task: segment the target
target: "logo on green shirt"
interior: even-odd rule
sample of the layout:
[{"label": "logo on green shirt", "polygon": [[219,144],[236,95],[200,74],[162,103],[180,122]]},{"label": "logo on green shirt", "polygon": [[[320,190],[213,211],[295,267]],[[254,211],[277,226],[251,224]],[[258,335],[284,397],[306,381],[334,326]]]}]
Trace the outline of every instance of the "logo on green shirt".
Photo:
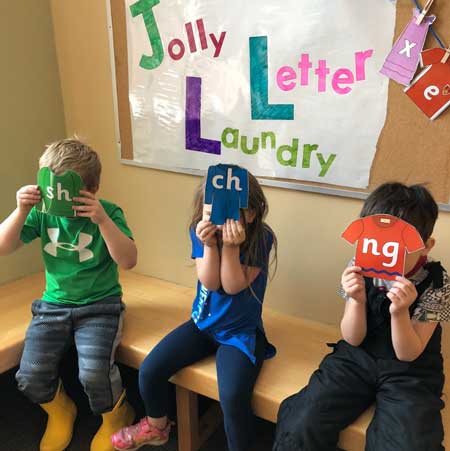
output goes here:
[{"label": "logo on green shirt", "polygon": [[90,250],[85,248],[90,245],[93,239],[92,235],[85,233],[80,233],[78,239],[78,244],[68,243],[62,242],[58,242],[59,232],[59,228],[48,228],[47,231],[49,237],[51,241],[44,246],[44,251],[53,256],[57,258],[57,252],[58,248],[60,248],[70,252],[79,252],[79,262],[83,262],[91,259],[94,257],[94,253]]},{"label": "logo on green shirt", "polygon": [[[45,214],[33,207],[29,214],[21,232],[21,240],[26,244],[37,238],[41,240],[42,255],[46,271],[46,288],[41,299],[50,302],[69,304],[86,304],[113,296],[121,296],[122,291],[118,278],[118,271],[116,262],[112,258],[98,225],[93,223],[89,218],[77,217],[63,217]],[[128,227],[122,210],[117,205],[104,200],[100,200],[105,212],[125,235],[131,238],[132,234]]]}]

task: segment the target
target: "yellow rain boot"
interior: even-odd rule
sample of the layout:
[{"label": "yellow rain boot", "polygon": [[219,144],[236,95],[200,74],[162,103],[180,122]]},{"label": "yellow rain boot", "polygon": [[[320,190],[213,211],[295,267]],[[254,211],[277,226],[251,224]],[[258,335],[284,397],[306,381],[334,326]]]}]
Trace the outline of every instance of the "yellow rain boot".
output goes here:
[{"label": "yellow rain boot", "polygon": [[133,408],[126,400],[125,391],[123,391],[113,410],[102,415],[103,421],[101,426],[94,437],[91,443],[90,451],[115,451],[111,441],[111,435],[124,427],[131,425],[135,417],[135,413]]},{"label": "yellow rain boot", "polygon": [[77,411],[76,407],[72,400],[67,396],[60,381],[55,397],[52,401],[40,405],[44,411],[48,414],[47,426],[40,443],[40,451],[62,451],[67,448],[72,438],[73,430],[73,425],[76,417]]}]

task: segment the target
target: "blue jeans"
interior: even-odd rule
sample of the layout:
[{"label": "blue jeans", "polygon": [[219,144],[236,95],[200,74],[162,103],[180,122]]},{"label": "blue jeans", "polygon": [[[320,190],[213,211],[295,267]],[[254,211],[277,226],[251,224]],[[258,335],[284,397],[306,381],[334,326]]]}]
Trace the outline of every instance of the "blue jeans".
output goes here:
[{"label": "blue jeans", "polygon": [[75,306],[37,300],[32,303],[32,313],[33,317],[26,333],[24,350],[16,377],[19,389],[33,402],[41,404],[49,402],[54,398],[59,382],[59,366],[64,353],[68,350],[71,344],[75,343],[78,355],[79,378],[89,399],[91,409],[95,415],[111,411],[123,391],[120,373],[114,361],[115,352],[121,338],[123,307],[120,297],[110,297],[90,304]]},{"label": "blue jeans", "polygon": [[210,355],[216,353],[216,362],[220,401],[224,417],[225,430],[230,451],[244,451],[248,450],[252,435],[254,418],[251,408],[251,400],[254,386],[263,362],[265,354],[266,339],[262,332],[257,333],[255,354],[256,358],[256,364],[252,363],[246,354],[234,347],[217,343],[207,334],[199,330],[191,319],[170,333],[151,351],[142,364],[139,371],[139,389],[145,405],[147,415],[154,418],[158,418],[168,415],[168,381],[171,376],[181,369]]}]

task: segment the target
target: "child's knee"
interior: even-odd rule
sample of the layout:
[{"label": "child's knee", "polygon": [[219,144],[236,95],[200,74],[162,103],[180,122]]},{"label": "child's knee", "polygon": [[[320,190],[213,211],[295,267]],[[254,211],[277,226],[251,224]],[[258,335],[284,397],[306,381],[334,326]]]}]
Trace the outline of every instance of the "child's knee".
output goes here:
[{"label": "child's knee", "polygon": [[241,413],[245,410],[251,411],[251,400],[252,394],[245,392],[239,390],[234,387],[225,389],[219,389],[219,396],[221,405],[224,415],[231,415],[235,416]]},{"label": "child's knee", "polygon": [[53,399],[57,389],[59,380],[58,378],[50,378],[36,371],[24,372],[20,368],[15,377],[18,385],[18,389],[29,399],[33,402],[39,404],[47,403]]},{"label": "child's knee", "polygon": [[161,381],[167,381],[170,377],[162,366],[152,364],[152,362],[145,362],[139,369],[139,386],[140,390],[145,390],[146,387],[150,387],[158,385]]},{"label": "child's knee", "polygon": [[277,440],[280,442],[285,442],[301,444],[319,428],[321,424],[321,413],[319,408],[314,404],[307,402],[299,404],[296,403],[295,408],[292,408],[289,402],[284,401],[281,405],[278,415],[278,419]]}]

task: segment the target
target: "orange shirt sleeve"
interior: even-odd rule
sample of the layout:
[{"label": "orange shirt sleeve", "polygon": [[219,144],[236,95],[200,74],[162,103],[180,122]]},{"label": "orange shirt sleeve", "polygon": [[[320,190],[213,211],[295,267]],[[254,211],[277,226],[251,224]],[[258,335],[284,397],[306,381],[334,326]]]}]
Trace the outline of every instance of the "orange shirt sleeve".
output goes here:
[{"label": "orange shirt sleeve", "polygon": [[421,64],[424,68],[424,66],[428,66],[434,64],[440,63],[445,53],[445,50],[438,48],[433,48],[435,49],[430,49],[426,50],[421,53]]},{"label": "orange shirt sleeve", "polygon": [[364,229],[363,223],[362,219],[358,219],[354,221],[353,221],[342,234],[341,236],[347,241],[351,244],[353,244],[358,240],[362,233]]},{"label": "orange shirt sleeve", "polygon": [[407,223],[402,232],[402,237],[406,248],[409,253],[415,252],[424,248],[425,247],[422,239],[419,233],[415,227]]}]

